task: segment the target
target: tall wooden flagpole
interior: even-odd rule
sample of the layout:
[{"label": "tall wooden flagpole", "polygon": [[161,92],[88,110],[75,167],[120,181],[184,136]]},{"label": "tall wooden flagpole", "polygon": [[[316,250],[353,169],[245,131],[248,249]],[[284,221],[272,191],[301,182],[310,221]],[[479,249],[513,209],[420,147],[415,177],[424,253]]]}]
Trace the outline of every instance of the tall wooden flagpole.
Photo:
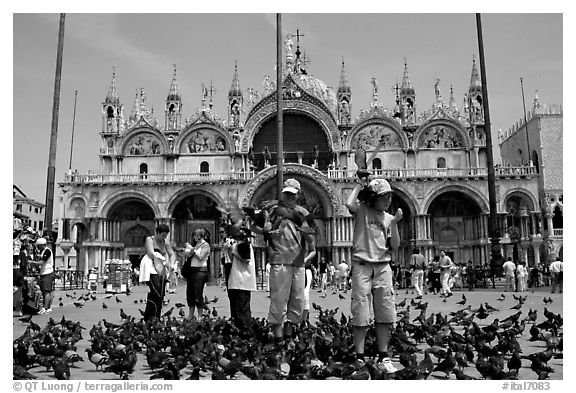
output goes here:
[{"label": "tall wooden flagpole", "polygon": [[[500,248],[500,238],[501,234],[498,225],[494,162],[493,156],[492,137],[490,119],[488,94],[486,72],[484,51],[481,18],[481,14],[477,12],[476,17],[481,77],[484,115],[484,123],[486,139],[487,166],[488,176],[489,217],[489,235],[491,243],[491,265],[492,275],[494,275],[496,267],[501,266],[501,262],[502,256]],[[494,276],[493,278],[493,287],[494,285]]]},{"label": "tall wooden flagpole", "polygon": [[54,198],[55,168],[57,144],[58,120],[59,110],[61,78],[64,36],[65,18],[65,14],[61,12],[60,16],[57,55],[55,77],[53,103],[52,118],[49,151],[49,156],[47,173],[46,194],[45,225],[45,230],[52,241],[52,226]]},{"label": "tall wooden flagpole", "polygon": [[277,13],[276,17],[277,25],[277,65],[276,63],[277,78],[277,139],[277,199],[282,201],[283,175],[283,160],[284,156],[283,147],[283,117],[282,84],[282,37],[281,18],[281,14]]},{"label": "tall wooden flagpole", "polygon": [[69,165],[69,169],[71,172],[72,165],[73,147],[74,141],[75,121],[76,114],[77,96],[77,90],[75,90],[74,103],[73,117],[72,130],[71,140],[70,153]]}]

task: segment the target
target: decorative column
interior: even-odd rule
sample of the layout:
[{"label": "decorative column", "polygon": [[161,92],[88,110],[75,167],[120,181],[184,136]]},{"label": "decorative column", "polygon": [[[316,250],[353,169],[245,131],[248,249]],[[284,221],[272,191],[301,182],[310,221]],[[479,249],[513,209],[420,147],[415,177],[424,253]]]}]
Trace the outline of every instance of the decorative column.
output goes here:
[{"label": "decorative column", "polygon": [[540,261],[540,244],[542,243],[533,243],[532,246],[533,246],[534,256],[535,261],[534,262],[536,266]]},{"label": "decorative column", "polygon": [[297,160],[298,164],[302,164],[303,162],[303,158],[304,152],[302,151],[298,151],[296,152],[297,154]]},{"label": "decorative column", "polygon": [[554,234],[553,229],[552,212],[550,208],[546,208],[546,210],[545,217],[547,221],[548,231],[548,237],[553,236]]}]

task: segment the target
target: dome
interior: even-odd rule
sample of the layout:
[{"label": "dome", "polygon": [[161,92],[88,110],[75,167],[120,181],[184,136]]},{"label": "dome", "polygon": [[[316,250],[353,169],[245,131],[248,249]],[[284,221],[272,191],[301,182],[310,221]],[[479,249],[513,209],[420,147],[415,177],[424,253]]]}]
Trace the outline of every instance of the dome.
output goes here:
[{"label": "dome", "polygon": [[299,74],[297,75],[293,75],[294,79],[298,84],[299,86],[319,99],[326,105],[333,114],[335,114],[337,109],[337,99],[335,90],[331,87],[327,86],[324,82],[318,79],[312,75],[306,74]]}]

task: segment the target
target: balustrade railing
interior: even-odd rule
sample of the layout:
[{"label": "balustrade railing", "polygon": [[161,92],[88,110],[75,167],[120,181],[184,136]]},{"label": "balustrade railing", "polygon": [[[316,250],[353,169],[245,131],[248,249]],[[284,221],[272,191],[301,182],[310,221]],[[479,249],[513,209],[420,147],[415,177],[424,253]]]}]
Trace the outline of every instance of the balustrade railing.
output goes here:
[{"label": "balustrade railing", "polygon": [[[239,172],[217,173],[168,173],[154,174],[150,173],[136,174],[66,174],[63,182],[110,183],[146,183],[169,182],[200,182],[252,180],[257,173],[253,171],[241,171]],[[470,178],[487,176],[488,172],[487,168],[473,167],[466,168],[430,168],[418,169],[408,168],[371,170],[371,173],[375,176],[391,179],[420,178]],[[521,166],[519,167],[495,167],[495,177],[504,178],[537,175],[536,166]],[[356,169],[328,169],[324,174],[331,179],[353,179],[356,175]]]}]

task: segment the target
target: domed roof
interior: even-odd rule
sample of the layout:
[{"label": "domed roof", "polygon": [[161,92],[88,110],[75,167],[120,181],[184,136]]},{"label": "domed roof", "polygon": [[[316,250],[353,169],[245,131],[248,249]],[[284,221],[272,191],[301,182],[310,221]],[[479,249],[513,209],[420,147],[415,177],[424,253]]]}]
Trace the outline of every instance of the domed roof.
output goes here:
[{"label": "domed roof", "polygon": [[293,75],[294,79],[299,86],[319,99],[325,103],[332,113],[336,113],[337,107],[337,98],[335,90],[331,87],[327,86],[324,82],[309,74],[300,73]]}]

